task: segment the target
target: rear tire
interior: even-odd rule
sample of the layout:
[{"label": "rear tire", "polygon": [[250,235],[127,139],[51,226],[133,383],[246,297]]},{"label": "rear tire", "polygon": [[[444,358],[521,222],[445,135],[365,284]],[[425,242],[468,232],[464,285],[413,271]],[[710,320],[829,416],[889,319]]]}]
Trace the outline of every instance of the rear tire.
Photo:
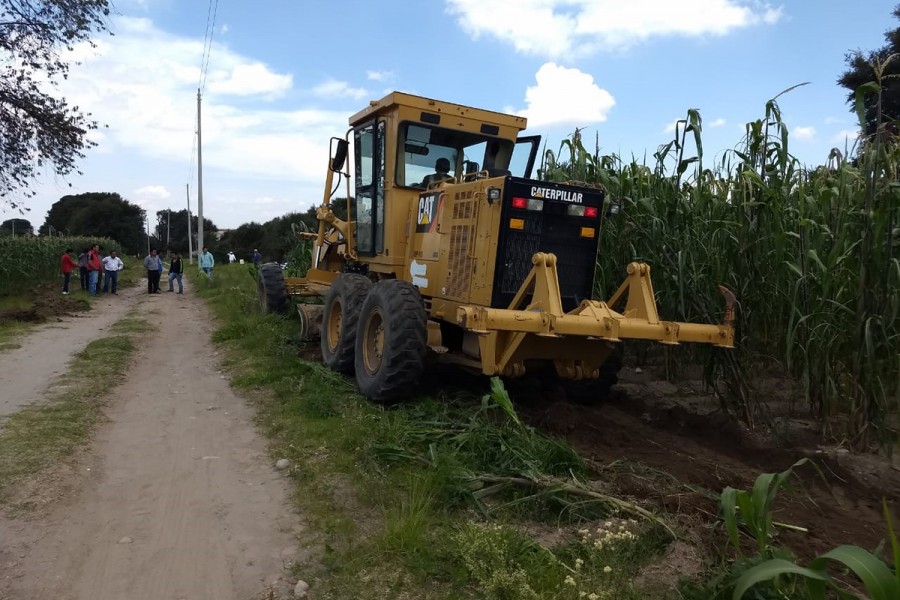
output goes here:
[{"label": "rear tire", "polygon": [[381,404],[389,404],[412,394],[420,382],[424,369],[427,339],[426,312],[418,289],[407,282],[396,280],[383,280],[376,284],[369,293],[362,308],[356,340],[355,372],[359,389],[369,400]]},{"label": "rear tire", "polygon": [[263,314],[270,313],[281,313],[286,312],[289,303],[289,299],[285,282],[283,272],[280,266],[274,263],[269,263],[261,266],[259,270],[258,279],[258,299],[260,310]]},{"label": "rear tire", "polygon": [[590,405],[600,404],[608,398],[612,387],[618,383],[618,374],[623,365],[622,352],[613,350],[601,366],[598,379],[578,380],[561,380],[568,399],[579,404]]},{"label": "rear tire", "polygon": [[340,275],[332,284],[326,294],[321,332],[321,349],[323,362],[334,371],[345,373],[353,373],[357,328],[361,309],[372,284],[368,278],[362,275],[345,273]]}]

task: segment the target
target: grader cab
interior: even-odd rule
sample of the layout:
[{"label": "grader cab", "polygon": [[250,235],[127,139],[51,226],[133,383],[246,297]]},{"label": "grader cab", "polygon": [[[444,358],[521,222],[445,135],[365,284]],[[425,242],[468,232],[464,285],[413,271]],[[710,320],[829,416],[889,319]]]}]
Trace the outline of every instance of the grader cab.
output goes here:
[{"label": "grader cab", "polygon": [[[666,345],[691,342],[733,347],[733,296],[725,288],[726,310],[722,325],[663,322],[657,312],[648,265],[628,264],[626,280],[607,302],[591,299],[601,225],[607,211],[603,189],[535,180],[530,178],[541,139],[519,135],[526,125],[525,118],[394,92],[351,117],[345,138],[332,138],[323,202],[317,209],[319,228],[313,237],[312,267],[304,278],[284,278],[277,265],[263,265],[258,283],[262,310],[284,310],[289,296],[318,296],[322,303],[296,302],[306,339],[320,338],[323,361],[337,372],[354,373],[361,392],[374,402],[390,402],[411,394],[421,379],[428,358],[453,363],[489,375],[520,377],[530,369],[550,367],[563,380],[588,382],[587,388],[598,398],[615,382],[619,364],[617,349],[625,339],[655,340]],[[330,202],[345,185],[346,218],[339,218]]]}]

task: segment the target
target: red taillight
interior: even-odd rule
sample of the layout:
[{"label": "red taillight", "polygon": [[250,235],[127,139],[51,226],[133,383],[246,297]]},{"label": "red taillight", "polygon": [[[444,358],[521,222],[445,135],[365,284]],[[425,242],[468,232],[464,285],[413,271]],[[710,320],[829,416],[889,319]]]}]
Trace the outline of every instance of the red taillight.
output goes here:
[{"label": "red taillight", "polygon": [[527,199],[520,197],[516,197],[512,198],[512,208],[521,209],[527,209]]},{"label": "red taillight", "polygon": [[592,218],[596,218],[598,214],[598,209],[595,207],[585,207],[585,209],[584,216],[587,217]]}]

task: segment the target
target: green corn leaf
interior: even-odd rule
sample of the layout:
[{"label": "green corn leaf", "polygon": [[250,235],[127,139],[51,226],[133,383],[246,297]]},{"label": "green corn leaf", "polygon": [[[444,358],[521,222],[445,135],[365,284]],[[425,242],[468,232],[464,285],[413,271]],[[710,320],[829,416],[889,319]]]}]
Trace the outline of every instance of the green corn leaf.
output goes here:
[{"label": "green corn leaf", "polygon": [[737,508],[736,497],[738,490],[727,486],[720,495],[720,503],[727,532],[733,546],[739,552],[739,535],[737,517]]},{"label": "green corn leaf", "polygon": [[866,125],[866,114],[865,99],[867,94],[880,93],[881,87],[874,81],[862,85],[856,89],[855,98],[855,105],[858,121],[862,130],[865,131]]},{"label": "green corn leaf", "polygon": [[889,534],[889,538],[891,545],[894,565],[895,577],[896,578],[898,587],[900,587],[900,542],[893,528],[893,519],[886,500],[883,499],[883,513]]},{"label": "green corn leaf", "polygon": [[813,561],[810,566],[814,569],[823,569],[828,560],[833,560],[844,565],[856,574],[865,586],[866,591],[871,600],[897,600],[900,596],[900,584],[883,561],[871,553],[859,547],[847,545],[841,545]]},{"label": "green corn leaf", "polygon": [[769,581],[779,576],[793,574],[802,576],[812,580],[830,581],[826,572],[803,567],[783,559],[770,559],[746,571],[736,582],[733,600],[741,600],[746,592],[755,585],[762,582]]}]

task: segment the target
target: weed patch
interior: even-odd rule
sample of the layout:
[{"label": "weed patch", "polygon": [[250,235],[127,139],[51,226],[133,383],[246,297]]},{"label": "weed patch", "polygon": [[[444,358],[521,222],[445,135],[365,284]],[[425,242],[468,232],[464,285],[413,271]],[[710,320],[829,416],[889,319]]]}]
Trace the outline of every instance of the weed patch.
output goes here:
[{"label": "weed patch", "polygon": [[132,335],[153,327],[137,318],[125,318],[114,326],[115,335],[93,341],[81,352],[76,355],[67,372],[52,388],[45,400],[9,416],[0,432],[0,503],[10,504],[15,486],[26,478],[34,476],[64,461],[88,441],[92,432],[102,417],[104,394],[97,392],[97,382],[110,380],[125,369],[135,348]]}]

